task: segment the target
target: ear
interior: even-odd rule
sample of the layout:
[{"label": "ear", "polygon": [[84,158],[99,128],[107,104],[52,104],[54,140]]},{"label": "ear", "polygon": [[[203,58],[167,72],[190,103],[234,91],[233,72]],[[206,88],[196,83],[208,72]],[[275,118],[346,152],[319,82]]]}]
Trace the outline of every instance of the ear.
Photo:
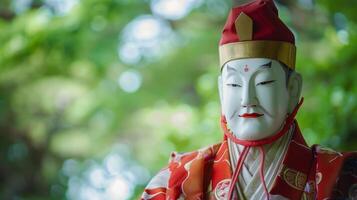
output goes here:
[{"label": "ear", "polygon": [[291,113],[295,108],[299,102],[302,88],[302,78],[300,74],[294,71],[295,72],[292,72],[289,78],[287,87],[289,96],[288,112]]},{"label": "ear", "polygon": [[221,106],[221,114],[225,114],[223,112],[223,87],[222,78],[220,74],[218,77],[218,87],[220,100]]}]

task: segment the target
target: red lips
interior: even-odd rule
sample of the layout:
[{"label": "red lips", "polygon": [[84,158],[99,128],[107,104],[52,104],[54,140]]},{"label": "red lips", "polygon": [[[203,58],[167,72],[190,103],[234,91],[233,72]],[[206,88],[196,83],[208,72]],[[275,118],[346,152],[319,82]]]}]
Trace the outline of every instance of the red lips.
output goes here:
[{"label": "red lips", "polygon": [[243,113],[245,114],[239,115],[239,117],[248,118],[259,118],[257,117],[263,116],[263,114],[255,113]]}]

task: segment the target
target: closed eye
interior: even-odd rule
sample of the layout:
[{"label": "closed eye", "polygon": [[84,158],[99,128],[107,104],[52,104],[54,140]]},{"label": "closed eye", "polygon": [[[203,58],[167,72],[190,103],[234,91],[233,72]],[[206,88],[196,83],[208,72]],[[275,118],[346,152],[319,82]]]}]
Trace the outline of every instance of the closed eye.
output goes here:
[{"label": "closed eye", "polygon": [[236,87],[243,87],[241,85],[237,84],[227,84],[227,86]]},{"label": "closed eye", "polygon": [[269,84],[275,82],[275,80],[269,80],[271,81],[267,81],[259,82],[260,83],[256,84],[257,86],[260,85],[264,85]]}]

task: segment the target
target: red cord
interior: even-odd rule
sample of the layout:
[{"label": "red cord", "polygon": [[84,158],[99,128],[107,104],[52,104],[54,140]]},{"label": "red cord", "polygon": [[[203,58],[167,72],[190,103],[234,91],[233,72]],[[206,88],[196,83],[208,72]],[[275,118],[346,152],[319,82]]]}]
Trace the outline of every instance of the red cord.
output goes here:
[{"label": "red cord", "polygon": [[264,177],[264,168],[265,156],[265,152],[263,146],[261,146],[259,147],[261,155],[260,171],[260,178],[263,185],[264,190],[267,197],[267,200],[270,200],[270,196],[268,191]]},{"label": "red cord", "polygon": [[230,185],[229,192],[228,200],[231,200],[233,196],[233,192],[235,184],[236,183],[241,170],[244,162],[248,153],[250,149],[250,147],[245,146],[243,149],[242,153],[237,162],[236,169],[233,175],[233,177]]},{"label": "red cord", "polygon": [[235,172],[234,172],[228,195],[228,200],[232,199],[234,188],[235,183],[236,183],[244,162],[249,151],[251,147],[259,147],[260,151],[261,158],[260,169],[260,178],[262,182],[264,190],[268,200],[270,200],[269,194],[264,177],[264,171],[265,153],[263,145],[272,143],[281,137],[286,133],[287,133],[289,129],[293,123],[298,110],[301,106],[303,102],[303,97],[298,104],[290,115],[286,119],[283,128],[276,134],[270,137],[257,140],[242,140],[235,137],[231,131],[227,128],[227,124],[225,116],[221,116],[221,125],[224,131],[224,135],[230,139],[235,143],[244,146],[243,150],[239,158],[237,163]]}]

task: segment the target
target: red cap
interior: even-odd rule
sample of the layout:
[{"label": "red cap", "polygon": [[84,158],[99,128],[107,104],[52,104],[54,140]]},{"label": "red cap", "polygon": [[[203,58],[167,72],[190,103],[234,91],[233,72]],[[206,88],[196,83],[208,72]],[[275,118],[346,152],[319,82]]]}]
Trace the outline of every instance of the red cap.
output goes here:
[{"label": "red cap", "polygon": [[285,24],[280,20],[276,6],[272,0],[258,0],[232,9],[225,24],[220,42],[220,55],[221,69],[225,63],[231,60],[243,58],[268,58],[277,60],[283,63],[293,70],[295,66],[295,56],[296,52],[295,45],[295,39],[293,34]]}]

